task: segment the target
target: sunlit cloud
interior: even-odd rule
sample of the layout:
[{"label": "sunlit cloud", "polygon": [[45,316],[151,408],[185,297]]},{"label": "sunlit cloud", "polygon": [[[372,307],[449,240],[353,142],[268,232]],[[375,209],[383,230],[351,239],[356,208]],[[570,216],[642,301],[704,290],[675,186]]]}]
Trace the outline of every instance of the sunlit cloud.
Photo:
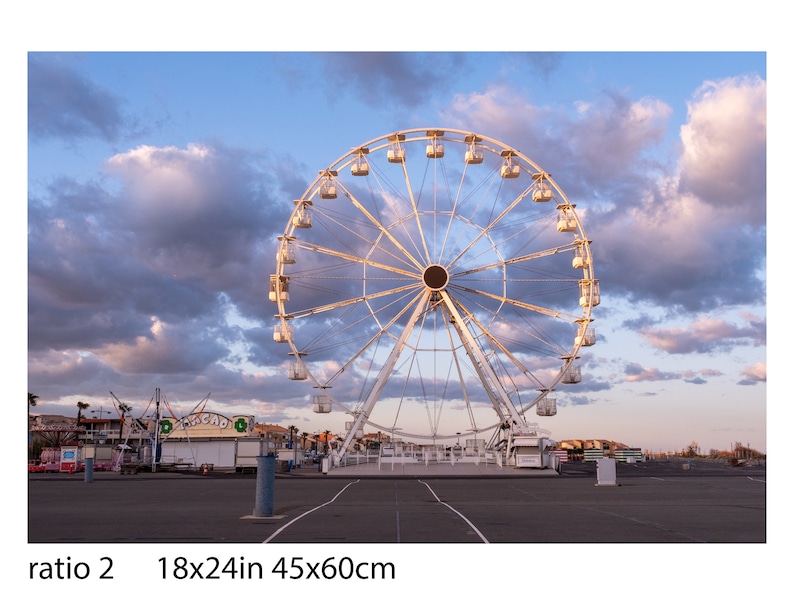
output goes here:
[{"label": "sunlit cloud", "polygon": [[666,329],[651,327],[642,328],[639,332],[653,347],[665,352],[679,354],[696,352],[703,353],[719,351],[724,351],[738,344],[749,344],[762,345],[765,341],[764,326],[748,326],[743,328],[719,319],[701,317],[687,327],[681,327]]},{"label": "sunlit cloud", "polygon": [[743,378],[740,382],[740,384],[753,384],[761,382],[766,382],[767,378],[766,362],[758,362],[745,368],[742,372]]},{"label": "sunlit cloud", "polygon": [[732,78],[719,81],[706,81],[695,93],[688,105],[689,120],[681,129],[683,152],[681,160],[681,187],[683,192],[697,195],[701,200],[722,210],[730,209],[743,216],[746,224],[761,225],[765,224],[766,167],[766,82],[758,76]]}]

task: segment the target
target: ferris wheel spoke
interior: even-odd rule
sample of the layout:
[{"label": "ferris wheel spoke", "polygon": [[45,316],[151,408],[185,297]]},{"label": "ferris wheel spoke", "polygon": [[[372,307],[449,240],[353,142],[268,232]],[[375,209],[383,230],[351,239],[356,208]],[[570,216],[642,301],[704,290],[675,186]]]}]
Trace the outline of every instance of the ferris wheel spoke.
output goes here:
[{"label": "ferris wheel spoke", "polygon": [[403,159],[402,166],[406,189],[417,227],[417,234],[421,240],[424,256],[427,263],[431,262],[431,258],[426,239],[422,224],[422,220],[419,214],[417,201],[405,161]]},{"label": "ferris wheel spoke", "polygon": [[538,313],[549,317],[573,321],[577,320],[581,318],[562,311],[547,308],[504,296],[481,290],[459,285],[453,285],[456,290],[473,294],[499,302],[507,304],[523,309]]},{"label": "ferris wheel spoke", "polygon": [[298,240],[291,242],[293,246],[314,252],[339,259],[341,261],[360,264],[383,270],[389,271],[410,279],[420,280],[421,276],[418,272],[413,271],[391,266],[379,260],[370,258],[366,258],[347,253],[337,249],[333,249],[325,246]]},{"label": "ferris wheel spoke", "polygon": [[507,259],[495,261],[481,266],[469,268],[461,271],[455,271],[452,277],[455,278],[482,272],[489,270],[517,264],[532,260],[574,251],[579,247],[575,244],[567,244]]},{"label": "ferris wheel spoke", "polygon": [[465,247],[459,253],[448,265],[451,267],[459,260],[474,246],[479,242],[522,202],[526,196],[530,193],[531,187],[528,187],[519,194],[504,210],[491,220],[487,226],[480,230],[479,234]]},{"label": "ferris wheel spoke", "polygon": [[417,289],[416,283],[412,285],[405,285],[382,291],[335,302],[328,303],[310,308],[288,312],[283,315],[284,318],[297,319],[304,317],[341,309],[356,304],[369,301],[383,297]]},{"label": "ferris wheel spoke", "polygon": [[[350,260],[365,259],[371,263],[377,263],[382,267],[387,266],[385,260],[392,260],[412,269],[416,268],[415,262],[405,256],[409,252],[392,235],[388,235],[384,232],[382,227],[372,225],[368,218],[363,219],[359,218],[351,219],[349,215],[330,210],[316,210],[320,223],[329,233],[339,247],[335,250],[328,247],[329,241],[322,244],[302,242],[293,239],[293,245],[298,247],[302,245],[311,249],[316,246],[318,251],[324,249],[339,257]],[[374,232],[374,237],[364,234],[366,230]],[[387,238],[391,244],[385,246],[382,238]],[[405,269],[394,269],[405,273]],[[364,253],[367,257],[360,257]]]},{"label": "ferris wheel spoke", "polygon": [[[363,352],[383,336],[389,333],[389,329],[399,317],[399,314],[389,322],[385,324],[379,323],[379,329],[370,342],[369,337],[372,333],[370,329],[373,317],[377,318],[381,313],[385,313],[400,305],[402,299],[399,293],[394,298],[375,309],[368,300],[365,312],[346,307],[335,316],[333,324],[329,325],[325,331],[317,335],[311,341],[299,347],[297,352],[309,352],[315,355],[325,352],[338,353],[340,348],[348,344],[354,344],[358,346],[362,340],[367,341],[360,351]],[[341,366],[340,372],[344,370],[352,361],[347,364]],[[370,296],[373,302],[377,296]],[[356,329],[363,327],[363,331],[356,331]],[[350,321],[355,316],[359,316]],[[363,334],[353,334],[359,332]]]},{"label": "ferris wheel spoke", "polygon": [[343,190],[350,201],[364,216],[368,221],[372,224],[386,237],[390,240],[392,244],[402,252],[405,257],[419,269],[423,266],[410,251],[406,249],[402,243],[395,237],[387,226],[383,225],[383,223],[365,207],[361,201],[349,189],[342,185]]}]

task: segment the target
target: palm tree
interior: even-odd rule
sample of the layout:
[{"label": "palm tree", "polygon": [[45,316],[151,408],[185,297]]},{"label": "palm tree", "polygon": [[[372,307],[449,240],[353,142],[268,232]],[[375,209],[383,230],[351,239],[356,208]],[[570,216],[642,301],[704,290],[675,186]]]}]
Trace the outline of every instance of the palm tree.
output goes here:
[{"label": "palm tree", "polygon": [[290,440],[289,444],[291,449],[294,449],[293,435],[297,435],[298,429],[295,425],[291,425],[287,428],[290,430]]},{"label": "palm tree", "polygon": [[37,402],[40,397],[34,394],[30,393],[28,393],[28,403],[29,407],[35,407],[37,404]]},{"label": "palm tree", "polygon": [[325,433],[325,449],[324,453],[328,455],[329,445],[329,438],[330,430],[325,430],[324,435]]},{"label": "palm tree", "polygon": [[301,434],[302,440],[302,446],[303,450],[306,450],[306,439],[308,438],[309,434],[308,432],[304,432]]},{"label": "palm tree", "polygon": [[83,401],[78,401],[77,405],[78,411],[76,421],[76,425],[79,425],[80,421],[82,417],[82,411],[89,408],[90,404],[82,402]]}]

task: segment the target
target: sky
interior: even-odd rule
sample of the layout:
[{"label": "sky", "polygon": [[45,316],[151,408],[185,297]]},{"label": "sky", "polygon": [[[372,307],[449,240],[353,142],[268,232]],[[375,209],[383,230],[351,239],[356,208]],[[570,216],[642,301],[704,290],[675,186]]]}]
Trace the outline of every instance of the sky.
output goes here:
[{"label": "sky", "polygon": [[28,391],[41,397],[35,412],[75,415],[77,401],[88,402],[93,410],[114,408],[110,391],[142,415],[158,387],[176,410],[187,413],[206,395],[213,410],[229,414],[254,414],[258,421],[296,426],[303,431],[343,430],[313,416],[305,401],[311,389],[286,378],[284,349],[270,334],[275,308],[267,297],[268,277],[275,269],[276,237],[283,233],[294,204],[321,171],[353,147],[398,130],[441,127],[477,131],[519,149],[551,173],[583,215],[602,296],[593,322],[599,340],[582,359],[583,382],[557,391],[558,414],[542,422],[554,439],[606,438],[651,451],[680,450],[695,441],[704,453],[740,443],[767,450],[767,310],[766,155],[767,55],[763,52],[273,52],[43,52],[27,55],[27,189]]}]

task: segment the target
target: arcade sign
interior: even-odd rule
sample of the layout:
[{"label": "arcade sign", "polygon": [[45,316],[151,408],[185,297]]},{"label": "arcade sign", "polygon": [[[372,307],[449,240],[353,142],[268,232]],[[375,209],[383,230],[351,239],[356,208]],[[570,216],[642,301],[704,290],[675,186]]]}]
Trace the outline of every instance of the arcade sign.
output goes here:
[{"label": "arcade sign", "polygon": [[211,412],[202,412],[183,417],[179,419],[170,417],[160,419],[160,437],[176,438],[193,437],[241,437],[253,435],[254,426],[254,416],[240,415],[229,417],[219,413]]}]

